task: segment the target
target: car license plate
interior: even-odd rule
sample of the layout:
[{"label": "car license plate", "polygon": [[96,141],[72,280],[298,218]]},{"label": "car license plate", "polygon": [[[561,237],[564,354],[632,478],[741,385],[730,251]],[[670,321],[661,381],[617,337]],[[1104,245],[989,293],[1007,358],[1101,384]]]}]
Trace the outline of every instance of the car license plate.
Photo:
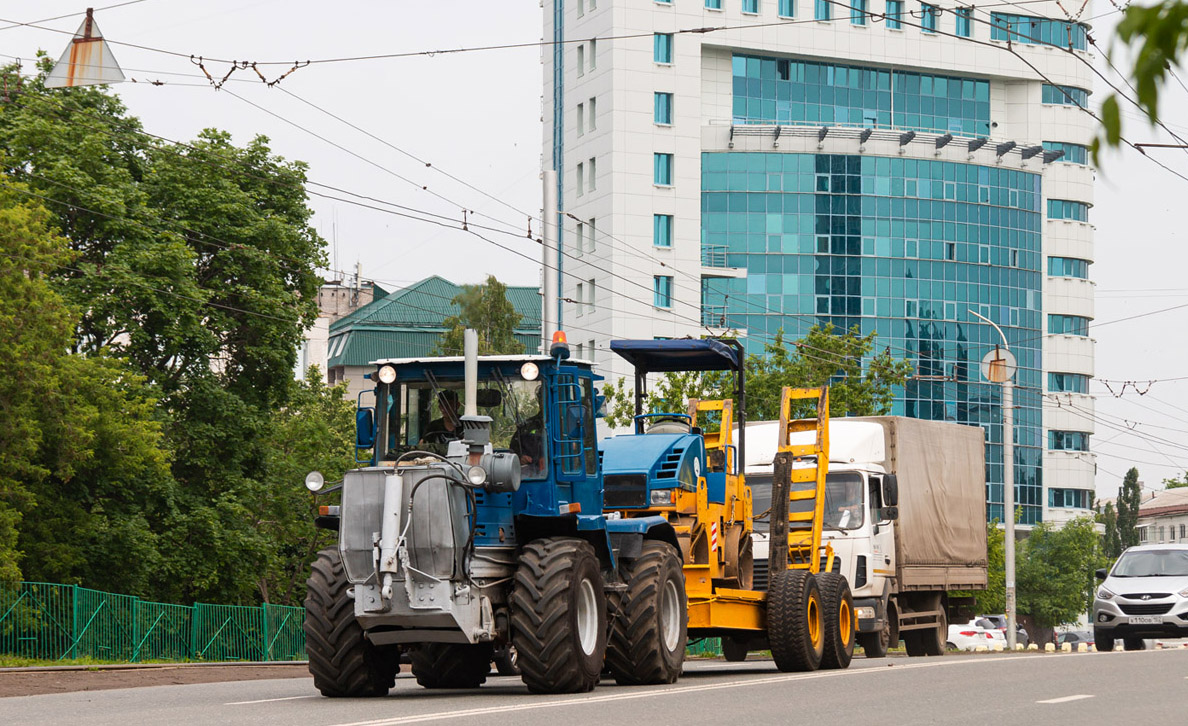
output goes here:
[{"label": "car license plate", "polygon": [[1158,616],[1131,616],[1129,619],[1129,623],[1133,625],[1150,625],[1159,624],[1162,622],[1162,618]]}]

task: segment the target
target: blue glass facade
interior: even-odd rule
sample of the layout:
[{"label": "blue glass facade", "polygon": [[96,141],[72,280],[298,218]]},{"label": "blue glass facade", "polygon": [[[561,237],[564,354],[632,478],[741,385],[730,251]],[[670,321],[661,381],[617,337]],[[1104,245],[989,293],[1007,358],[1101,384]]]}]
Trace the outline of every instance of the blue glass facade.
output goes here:
[{"label": "blue glass facade", "polygon": [[725,248],[728,266],[748,269],[746,279],[704,279],[702,308],[720,316],[725,325],[748,330],[747,346],[755,353],[780,329],[797,338],[816,322],[877,333],[876,346],[916,364],[918,376],[895,395],[894,414],[980,425],[988,431],[988,516],[1001,518],[1003,468],[999,388],[980,382],[979,360],[1000,339],[990,326],[970,322],[969,308],[1001,324],[1021,365],[1016,380],[1015,477],[1023,523],[1038,522],[1042,513],[1041,343],[1042,335],[1041,177],[1036,173],[954,162],[854,155],[730,152],[702,154],[702,248]]},{"label": "blue glass facade", "polygon": [[1088,274],[1089,262],[1083,259],[1059,257],[1049,257],[1048,273],[1050,276],[1065,277],[1070,277],[1082,279],[1088,279]]},{"label": "blue glass facade", "polygon": [[733,119],[735,124],[803,124],[905,129],[970,136],[988,136],[990,125],[990,83],[984,80],[797,60],[735,55],[733,59]]},{"label": "blue glass facade", "polygon": [[1048,376],[1048,387],[1051,392],[1063,392],[1087,394],[1089,385],[1089,376],[1084,374],[1050,372]]},{"label": "blue glass facade", "polygon": [[1041,96],[1043,104],[1056,105],[1073,105],[1088,108],[1088,97],[1090,92],[1084,89],[1068,86],[1057,86],[1043,83]]},{"label": "blue glass facade", "polygon": [[1046,151],[1063,151],[1064,153],[1057,161],[1084,165],[1088,165],[1089,151],[1088,147],[1082,145],[1064,142],[1057,142],[1045,141],[1041,144]]},{"label": "blue glass facade", "polygon": [[1084,51],[1087,47],[1087,29],[1085,25],[1073,22],[1030,16],[993,12],[991,16],[991,39],[1016,43],[1050,45]]}]

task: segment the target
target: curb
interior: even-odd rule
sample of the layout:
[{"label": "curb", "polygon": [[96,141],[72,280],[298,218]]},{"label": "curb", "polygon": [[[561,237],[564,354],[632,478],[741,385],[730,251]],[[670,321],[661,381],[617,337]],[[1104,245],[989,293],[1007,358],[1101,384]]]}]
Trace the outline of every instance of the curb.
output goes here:
[{"label": "curb", "polygon": [[66,672],[75,671],[134,670],[225,667],[268,667],[307,666],[309,661],[278,661],[276,662],[225,662],[125,664],[44,666],[0,668],[0,674],[9,673]]}]

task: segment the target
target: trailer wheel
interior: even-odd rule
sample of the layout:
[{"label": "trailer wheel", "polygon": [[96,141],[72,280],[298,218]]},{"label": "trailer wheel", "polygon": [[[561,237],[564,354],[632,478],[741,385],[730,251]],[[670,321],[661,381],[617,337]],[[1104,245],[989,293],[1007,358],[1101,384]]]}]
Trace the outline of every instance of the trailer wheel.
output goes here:
[{"label": "trailer wheel", "polygon": [[687,612],[683,573],[680,558],[673,546],[657,541],[646,541],[639,558],[623,564],[622,571],[628,589],[621,593],[614,609],[606,659],[612,674],[619,685],[649,685],[674,683],[682,671],[687,637]]},{"label": "trailer wheel", "polygon": [[510,602],[512,633],[512,643],[517,650],[522,679],[532,693],[577,693],[590,691],[596,684],[603,665],[606,650],[607,606],[599,562],[591,545],[584,540],[558,537],[537,539],[527,544],[520,554]]},{"label": "trailer wheel", "polygon": [[747,641],[736,639],[732,637],[723,637],[721,641],[723,655],[726,661],[731,662],[742,662],[746,660],[748,653]]},{"label": "trailer wheel", "polygon": [[366,638],[362,628],[355,619],[353,599],[347,595],[349,586],[339,550],[335,548],[328,548],[319,552],[307,581],[307,595],[304,602],[305,612],[304,629],[309,670],[314,679],[315,687],[326,697],[373,697],[386,695],[395,683],[395,676],[399,671],[399,652],[397,648],[375,646]]},{"label": "trailer wheel", "polygon": [[493,655],[493,646],[489,643],[468,644],[448,643],[424,643],[410,653],[412,671],[419,685],[431,689],[475,689],[485,682]]},{"label": "trailer wheel", "polygon": [[767,624],[769,644],[777,668],[782,672],[815,670],[820,666],[824,648],[823,606],[820,590],[815,577],[805,570],[784,570],[771,573],[767,602]]},{"label": "trailer wheel", "polygon": [[824,606],[824,647],[821,665],[821,669],[843,669],[848,667],[852,661],[855,642],[856,623],[853,606],[851,590],[845,577],[835,572],[818,573],[817,578]]}]

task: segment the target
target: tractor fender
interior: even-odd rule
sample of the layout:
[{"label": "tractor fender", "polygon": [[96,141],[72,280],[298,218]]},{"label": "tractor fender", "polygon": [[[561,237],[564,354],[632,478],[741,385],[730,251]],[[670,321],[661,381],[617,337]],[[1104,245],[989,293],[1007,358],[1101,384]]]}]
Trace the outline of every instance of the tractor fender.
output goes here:
[{"label": "tractor fender", "polygon": [[679,554],[680,549],[675,530],[665,517],[659,516],[646,516],[641,517],[606,520],[607,530],[613,541],[619,537],[635,535],[640,537],[640,544],[644,540],[655,540],[671,544]]}]

